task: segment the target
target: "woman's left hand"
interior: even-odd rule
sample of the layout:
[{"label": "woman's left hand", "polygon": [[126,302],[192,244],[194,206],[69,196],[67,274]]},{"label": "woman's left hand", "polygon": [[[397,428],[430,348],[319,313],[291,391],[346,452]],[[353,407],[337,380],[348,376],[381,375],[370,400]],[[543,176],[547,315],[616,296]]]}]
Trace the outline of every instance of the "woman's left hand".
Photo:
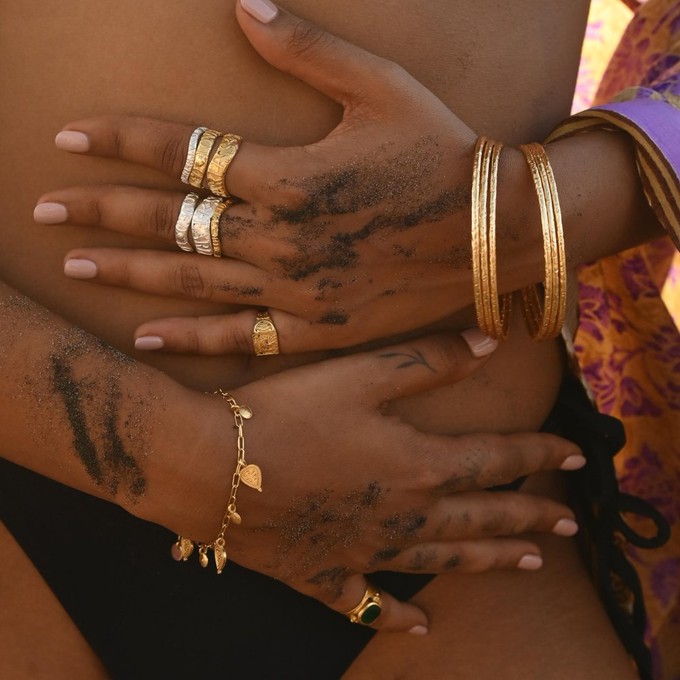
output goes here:
[{"label": "woman's left hand", "polygon": [[[241,200],[223,214],[220,226],[222,259],[153,250],[82,248],[68,253],[65,272],[72,276],[157,294],[271,308],[284,353],[348,346],[425,326],[471,304],[473,296],[469,266],[469,185],[475,136],[440,100],[397,65],[358,48],[282,10],[269,24],[256,20],[237,5],[237,19],[254,48],[276,68],[291,73],[343,105],[343,121],[321,142],[302,147],[265,147],[245,140],[228,171],[228,189]],[[36,211],[37,221],[95,226],[174,243],[174,225],[185,194],[112,186],[66,189],[43,196]],[[57,138],[57,145],[66,150],[132,161],[180,178],[193,127],[133,117],[101,117],[70,123]],[[135,336],[161,336],[165,351],[218,354],[252,350],[253,311],[231,315],[149,321],[138,329]]]}]

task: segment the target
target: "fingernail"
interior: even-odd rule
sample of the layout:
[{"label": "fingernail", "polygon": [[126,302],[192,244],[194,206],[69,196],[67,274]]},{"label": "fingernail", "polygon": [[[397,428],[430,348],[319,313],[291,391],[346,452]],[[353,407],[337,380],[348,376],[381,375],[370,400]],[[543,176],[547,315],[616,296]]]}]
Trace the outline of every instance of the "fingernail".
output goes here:
[{"label": "fingernail", "polygon": [[157,350],[163,348],[164,344],[163,338],[159,336],[143,336],[136,339],[134,343],[135,349],[147,351],[148,350]]},{"label": "fingernail", "polygon": [[563,462],[560,467],[561,470],[576,470],[582,468],[587,462],[585,457],[581,455],[573,455],[566,458]]},{"label": "fingernail", "polygon": [[84,259],[70,259],[65,262],[64,269],[65,275],[71,278],[78,279],[89,279],[94,278],[97,274],[97,265],[92,261]]},{"label": "fingernail", "polygon": [[533,554],[527,554],[521,558],[517,565],[518,569],[531,570],[537,570],[541,568],[543,564],[543,560],[540,556]]},{"label": "fingernail", "polygon": [[68,217],[68,213],[66,207],[58,203],[46,202],[37,205],[34,209],[33,217],[36,222],[43,224],[56,224],[65,222]]},{"label": "fingernail", "polygon": [[461,335],[468,345],[472,353],[476,357],[483,357],[488,355],[494,351],[498,346],[498,341],[484,335],[477,329],[469,329],[461,332]]},{"label": "fingernail", "polygon": [[89,151],[90,147],[90,141],[88,136],[82,132],[72,131],[60,131],[55,138],[55,144],[59,149],[70,152],[81,153]]},{"label": "fingernail", "polygon": [[561,536],[569,537],[575,535],[578,531],[578,526],[576,522],[570,519],[565,518],[558,521],[551,531],[555,534]]},{"label": "fingernail", "polygon": [[408,633],[415,635],[423,636],[429,633],[428,628],[422,625],[416,625],[409,630]]},{"label": "fingernail", "polygon": [[269,23],[278,15],[278,7],[268,0],[240,0],[242,8],[249,14],[262,23]]}]

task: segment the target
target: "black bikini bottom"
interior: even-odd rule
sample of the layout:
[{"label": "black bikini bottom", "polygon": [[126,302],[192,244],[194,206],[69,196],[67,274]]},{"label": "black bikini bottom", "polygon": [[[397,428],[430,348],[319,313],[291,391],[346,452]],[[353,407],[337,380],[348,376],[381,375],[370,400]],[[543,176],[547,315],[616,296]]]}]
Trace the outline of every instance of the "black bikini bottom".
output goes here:
[{"label": "black bikini bottom", "polygon": [[[0,459],[0,517],[29,556],[113,678],[123,680],[156,678],[227,677],[237,680],[284,678],[327,680],[340,677],[372,637],[372,632],[278,582],[230,562],[219,579],[192,560],[179,567],[169,556],[169,547],[176,538],[163,528],[135,518],[114,505],[80,493]],[[620,548],[620,535],[639,546],[652,547],[662,544],[670,531],[662,517],[645,502],[619,492],[611,458],[625,440],[620,422],[595,412],[577,381],[565,382],[553,411],[543,429],[564,435],[581,446],[589,462],[583,471],[569,474],[573,506],[578,513],[595,581],[617,633],[637,663],[642,677],[651,679],[649,652],[643,644],[645,617],[639,579]],[[371,577],[378,585],[402,599],[408,599],[426,585],[434,576],[381,573]],[[650,516],[657,525],[657,536],[649,540],[632,533],[619,514],[622,510]]]}]

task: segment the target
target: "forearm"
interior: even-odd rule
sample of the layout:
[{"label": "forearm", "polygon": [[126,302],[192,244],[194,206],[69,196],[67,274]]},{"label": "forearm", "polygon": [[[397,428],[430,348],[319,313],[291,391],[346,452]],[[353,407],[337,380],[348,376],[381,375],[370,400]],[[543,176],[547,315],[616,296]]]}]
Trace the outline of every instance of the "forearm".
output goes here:
[{"label": "forearm", "polygon": [[[569,269],[619,252],[662,236],[664,232],[646,201],[636,166],[633,145],[623,133],[597,130],[561,140],[547,146],[558,189],[564,227],[566,256]],[[499,284],[502,290],[515,290],[543,279],[544,270],[542,236],[538,203],[528,164],[519,150],[507,149],[499,179]]]},{"label": "forearm", "polygon": [[[219,462],[218,419],[226,414],[211,410],[211,399],[185,389],[163,374],[129,358],[80,329],[70,325],[4,284],[0,284],[0,371],[5,379],[0,397],[0,456],[72,487],[113,502],[142,517],[174,528],[180,519],[167,510],[166,496],[175,496],[178,515],[186,499],[200,490],[211,508],[211,492],[198,478],[211,477],[208,467]],[[200,424],[198,419],[181,415],[190,406],[203,409]],[[214,523],[219,520],[222,489],[216,488]],[[213,446],[205,444],[207,436],[213,437]]]}]

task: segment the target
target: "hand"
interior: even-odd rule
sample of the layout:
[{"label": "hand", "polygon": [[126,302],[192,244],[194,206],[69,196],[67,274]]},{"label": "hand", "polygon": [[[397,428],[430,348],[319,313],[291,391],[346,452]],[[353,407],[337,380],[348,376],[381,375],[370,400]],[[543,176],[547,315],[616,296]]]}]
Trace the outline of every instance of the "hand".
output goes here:
[{"label": "hand", "polygon": [[[540,549],[530,540],[517,534],[549,531],[570,536],[576,529],[570,509],[548,499],[512,491],[482,491],[539,470],[574,469],[586,463],[575,445],[549,434],[439,436],[426,434],[384,412],[387,401],[461,380],[484,364],[496,343],[471,330],[465,337],[480,358],[475,358],[461,337],[446,334],[290,370],[235,389],[237,403],[250,406],[255,416],[245,423],[246,460],[262,467],[263,493],[241,486],[236,503],[244,522],[228,529],[226,537],[229,558],[249,568],[271,576],[343,613],[359,603],[366,583],[364,574],[381,570],[434,573],[540,567]],[[190,478],[163,485],[164,492],[157,507],[135,506],[130,511],[205,543],[215,540],[225,508],[234,463],[235,435],[230,412],[219,398],[200,395],[201,406],[181,404],[182,414],[201,412],[200,427],[192,427],[193,458],[183,449],[179,460],[169,461],[170,475],[187,474]],[[386,630],[406,630],[428,624],[424,612],[385,593],[384,612],[374,627]],[[197,472],[212,452],[218,462],[219,475],[212,469],[201,478]]]},{"label": "hand", "polygon": [[[470,304],[473,296],[469,268],[469,185],[475,134],[433,95],[396,64],[365,52],[282,10],[270,24],[260,23],[237,6],[237,18],[255,49],[275,67],[295,75],[343,105],[343,121],[321,142],[298,148],[265,147],[245,140],[228,173],[228,190],[242,201],[228,210],[221,223],[223,259],[201,258],[192,254],[89,248],[72,251],[66,259],[92,260],[97,267],[88,274],[78,267],[79,277],[92,276],[93,281],[160,294],[271,308],[284,353],[350,345],[424,326]],[[96,226],[174,243],[174,225],[184,194],[111,186],[69,189],[42,196],[41,203],[61,203],[64,220],[72,224]],[[179,178],[193,127],[139,118],[107,117],[72,122],[64,129],[84,133],[86,146],[74,146],[74,136],[59,135],[60,147],[145,165]],[[138,328],[136,336],[162,336],[165,351],[217,354],[251,350],[252,311],[229,316],[153,321]],[[76,266],[67,264],[66,272],[76,276]],[[50,209],[38,208],[38,220]],[[227,111],[224,128],[230,131]]]}]

